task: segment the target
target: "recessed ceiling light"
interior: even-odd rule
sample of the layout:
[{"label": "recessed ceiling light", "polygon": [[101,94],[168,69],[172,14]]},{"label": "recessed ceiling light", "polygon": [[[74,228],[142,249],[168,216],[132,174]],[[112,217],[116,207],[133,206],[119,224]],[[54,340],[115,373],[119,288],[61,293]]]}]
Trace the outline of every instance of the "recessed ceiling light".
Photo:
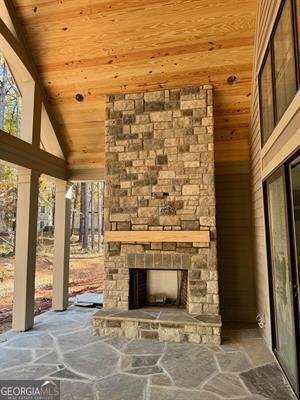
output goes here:
[{"label": "recessed ceiling light", "polygon": [[75,98],[78,102],[82,102],[84,100],[84,96],[82,94],[78,93],[77,93],[75,97]]},{"label": "recessed ceiling light", "polygon": [[233,75],[229,76],[227,79],[227,83],[230,85],[232,85],[236,83],[237,81],[237,77]]}]

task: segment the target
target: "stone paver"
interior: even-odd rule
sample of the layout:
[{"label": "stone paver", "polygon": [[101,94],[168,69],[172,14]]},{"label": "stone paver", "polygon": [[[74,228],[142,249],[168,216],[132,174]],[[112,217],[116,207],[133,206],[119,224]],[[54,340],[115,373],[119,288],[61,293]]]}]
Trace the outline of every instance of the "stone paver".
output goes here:
[{"label": "stone paver", "polygon": [[204,389],[210,391],[219,395],[224,398],[230,398],[236,396],[243,396],[247,395],[247,392],[243,385],[238,376],[228,373],[219,373],[212,378],[209,382],[205,384]]},{"label": "stone paver", "polygon": [[91,331],[91,317],[94,310],[71,307],[67,311],[59,313],[48,312],[36,318],[37,324],[33,330],[19,334],[11,331],[0,335],[0,379],[56,379],[61,381],[61,400],[178,400],[220,400],[224,399],[255,400],[296,400],[274,358],[255,328],[237,331],[224,329],[224,346],[164,343],[148,340],[132,340],[114,337],[93,337]]},{"label": "stone paver", "polygon": [[180,344],[168,344],[166,351],[162,359],[161,364],[173,379],[175,384],[179,387],[190,388],[190,389],[199,387],[202,382],[206,380],[215,372],[217,372],[217,365],[212,351],[208,350],[203,346],[198,345]]},{"label": "stone paver", "polygon": [[62,352],[66,352],[74,349],[75,348],[84,346],[93,343],[98,342],[101,338],[93,336],[90,328],[86,328],[82,330],[80,330],[75,334],[71,332],[69,333],[63,334],[57,337],[57,339],[58,345]]},{"label": "stone paver", "polygon": [[217,396],[211,393],[203,391],[190,391],[178,390],[162,388],[152,387],[150,393],[150,400],[188,400],[217,400],[221,399]]},{"label": "stone paver", "polygon": [[248,389],[253,393],[260,395],[267,396],[267,398],[271,398],[274,400],[289,400],[294,398],[292,393],[283,376],[277,364],[275,362],[270,364],[264,365],[257,368],[252,369],[241,374],[241,377]]},{"label": "stone paver", "polygon": [[96,385],[97,396],[97,400],[111,400],[109,399],[118,400],[144,400],[144,394],[147,383],[147,379],[142,377],[134,376],[128,376],[123,374],[119,374],[102,380]]},{"label": "stone paver", "polygon": [[32,351],[28,350],[12,349],[1,346],[0,349],[0,370],[26,363],[30,362],[33,358],[33,354]]},{"label": "stone paver", "polygon": [[64,354],[64,360],[67,365],[71,367],[75,370],[82,374],[88,375],[95,378],[99,378],[107,376],[117,371],[120,356],[118,352],[110,346],[109,346],[104,343],[98,342],[87,346],[75,349],[71,352]]},{"label": "stone paver", "polygon": [[162,354],[163,351],[165,347],[164,343],[159,342],[155,341],[150,341],[134,340],[134,341],[129,342],[124,351],[127,354]]},{"label": "stone paver", "polygon": [[60,400],[92,400],[96,399],[95,383],[88,382],[90,383],[71,381],[73,380],[61,380],[61,395]]},{"label": "stone paver", "polygon": [[248,359],[244,353],[240,352],[236,351],[238,352],[217,353],[216,356],[220,367],[222,372],[239,372],[251,368],[251,365]]},{"label": "stone paver", "polygon": [[50,365],[22,365],[24,366],[17,367],[10,369],[5,370],[0,372],[0,380],[14,380],[41,379],[46,377],[50,375],[58,370],[58,366]]},{"label": "stone paver", "polygon": [[38,348],[44,349],[47,348],[52,348],[53,346],[53,338],[46,333],[44,331],[43,333],[28,335],[28,333],[23,333],[9,341],[9,347],[20,348],[29,348],[27,349]]}]

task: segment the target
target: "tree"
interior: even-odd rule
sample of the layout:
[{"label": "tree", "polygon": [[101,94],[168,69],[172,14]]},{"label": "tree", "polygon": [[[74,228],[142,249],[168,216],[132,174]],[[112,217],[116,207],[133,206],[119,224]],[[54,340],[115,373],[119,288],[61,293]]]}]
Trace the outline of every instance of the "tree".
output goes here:
[{"label": "tree", "polygon": [[8,66],[3,56],[0,53],[0,129],[1,129],[15,136],[19,136],[20,125],[20,121],[22,109],[22,99],[21,95]]},{"label": "tree", "polygon": [[84,183],[81,183],[80,190],[80,217],[79,234],[79,242],[82,243],[83,241],[84,220]]},{"label": "tree", "polygon": [[100,184],[98,181],[97,186],[97,220],[98,238],[98,252],[100,253],[102,249],[101,248],[101,232],[100,227],[101,229],[100,214],[101,205],[100,198]]},{"label": "tree", "polygon": [[7,232],[9,236],[8,242],[11,246],[13,252],[14,254],[15,242],[15,227],[16,219],[17,197],[17,177],[15,173],[11,168],[4,166],[0,166],[0,219],[3,225],[7,227]]},{"label": "tree", "polygon": [[98,182],[97,186],[98,202],[97,206],[98,210],[97,216],[98,236],[98,252],[101,253],[102,253],[102,245],[103,225],[103,182]]},{"label": "tree", "polygon": [[94,194],[95,196],[94,189],[94,182],[91,182],[91,246],[92,250],[94,250],[95,244],[95,235],[94,218]]},{"label": "tree", "polygon": [[89,245],[88,241],[89,227],[89,204],[88,200],[89,188],[87,183],[83,183],[83,196],[84,200],[83,205],[83,217],[84,215],[83,224],[83,230],[82,247],[83,249],[88,250]]},{"label": "tree", "polygon": [[77,183],[75,185],[75,191],[73,203],[72,213],[71,230],[71,237],[73,236],[74,232],[75,223],[75,219],[77,211],[78,203],[79,191],[79,187]]},{"label": "tree", "polygon": [[7,80],[7,75],[6,64],[3,57],[1,57],[0,60],[1,75],[0,88],[0,129],[4,129],[5,113],[6,92]]}]

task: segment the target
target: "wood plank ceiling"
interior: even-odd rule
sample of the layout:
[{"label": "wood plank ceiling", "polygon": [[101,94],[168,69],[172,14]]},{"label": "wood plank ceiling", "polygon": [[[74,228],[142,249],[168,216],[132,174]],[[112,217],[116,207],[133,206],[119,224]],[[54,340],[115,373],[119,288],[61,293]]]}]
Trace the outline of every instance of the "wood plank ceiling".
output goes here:
[{"label": "wood plank ceiling", "polygon": [[[248,138],[256,6],[256,0],[42,0],[14,0],[17,14],[24,28],[32,55],[43,80],[69,152],[68,162],[71,168],[98,168],[104,165],[104,138],[105,94],[182,87],[197,84],[213,83],[215,90],[215,122],[216,162],[248,160]],[[237,83],[231,86],[226,82],[229,75],[237,76]],[[77,102],[74,97],[78,92],[84,95],[84,102]]]}]

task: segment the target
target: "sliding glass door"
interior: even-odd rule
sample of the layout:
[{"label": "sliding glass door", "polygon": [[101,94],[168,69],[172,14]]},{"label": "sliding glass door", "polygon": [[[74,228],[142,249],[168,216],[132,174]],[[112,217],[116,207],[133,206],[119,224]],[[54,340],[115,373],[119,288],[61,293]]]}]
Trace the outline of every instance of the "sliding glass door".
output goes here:
[{"label": "sliding glass door", "polygon": [[291,214],[294,243],[294,255],[296,268],[295,271],[295,286],[294,290],[298,292],[294,294],[298,300],[297,304],[299,313],[300,311],[300,156],[294,160],[290,163],[289,168],[290,181],[291,193]]},{"label": "sliding glass door", "polygon": [[[300,227],[299,214],[300,210],[299,206],[300,184],[300,164],[294,167],[288,164],[278,169],[265,183],[266,204],[268,232],[268,251],[269,255],[271,300],[273,319],[273,343],[274,351],[280,363],[296,392],[298,392],[298,367],[297,346],[299,327],[299,319],[297,295],[299,289],[298,271]],[[298,252],[298,257],[294,257],[296,249]]]}]

